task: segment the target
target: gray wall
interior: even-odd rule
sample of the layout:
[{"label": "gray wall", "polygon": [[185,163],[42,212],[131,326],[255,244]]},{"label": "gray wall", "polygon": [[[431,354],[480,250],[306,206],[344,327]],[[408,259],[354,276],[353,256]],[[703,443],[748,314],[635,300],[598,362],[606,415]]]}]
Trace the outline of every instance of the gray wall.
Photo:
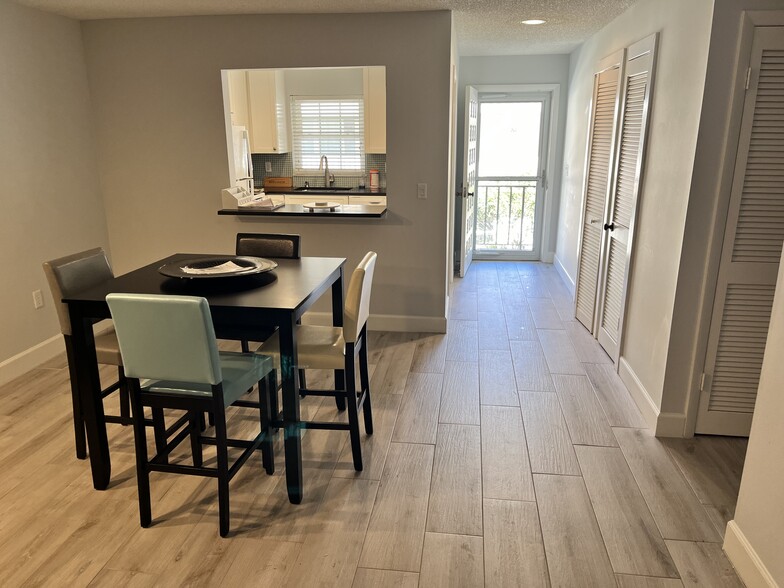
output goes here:
[{"label": "gray wall", "polygon": [[641,190],[625,324],[625,336],[621,353],[621,377],[649,413],[661,407],[665,368],[667,362],[678,268],[696,146],[710,35],[713,0],[641,0],[595,35],[572,54],[567,128],[558,237],[557,258],[573,281],[576,273],[579,229],[583,203],[583,186],[588,125],[595,67],[602,58],[657,31],[660,35],[643,182]]},{"label": "gray wall", "polygon": [[[553,212],[550,227],[550,243],[542,243],[542,256],[550,255],[550,260],[555,249],[559,202],[561,191],[561,170],[566,122],[569,64],[569,55],[533,55],[523,56],[460,57],[459,66],[456,165],[456,186],[458,190],[462,180],[464,151],[465,112],[465,88],[469,85],[560,84],[560,100],[558,116],[558,132],[554,162],[550,162],[551,183],[550,190],[552,197],[551,205]],[[459,258],[461,217],[461,202],[456,198],[455,221],[455,246]]]},{"label": "gray wall", "polygon": [[[448,179],[451,13],[439,12],[333,15],[282,15],[130,19],[83,22],[83,28],[109,234],[118,270],[128,270],[174,252],[231,252],[237,231],[297,232],[303,236],[303,255],[345,256],[352,268],[368,249],[379,253],[371,310],[373,314],[442,320],[445,316],[445,289]],[[250,220],[217,216],[220,189],[228,184],[228,173],[220,75],[220,69],[294,67],[359,66],[371,64],[387,67],[388,217],[378,221]],[[428,200],[416,199],[417,182],[428,183]]]},{"label": "gray wall", "polygon": [[[0,191],[3,207],[0,224],[0,266],[10,273],[0,283],[0,298],[3,302],[0,312],[0,363],[58,334],[59,328],[41,264],[45,260],[97,246],[107,246],[106,224],[97,181],[97,172],[90,114],[90,104],[80,28],[76,21],[26,8],[4,0],[0,0],[0,109]],[[46,306],[34,311],[31,293],[35,289],[42,289]],[[0,380],[4,379],[5,370],[0,370]]]}]

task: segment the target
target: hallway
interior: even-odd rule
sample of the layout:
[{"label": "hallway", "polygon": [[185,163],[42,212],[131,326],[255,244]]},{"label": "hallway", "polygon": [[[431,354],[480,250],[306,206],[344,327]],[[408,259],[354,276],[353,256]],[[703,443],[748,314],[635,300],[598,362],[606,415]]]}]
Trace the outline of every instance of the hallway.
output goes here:
[{"label": "hallway", "polygon": [[[276,447],[276,475],[265,476],[258,459],[247,465],[231,485],[232,533],[225,541],[218,536],[215,485],[211,480],[153,474],[153,527],[138,527],[132,430],[112,425],[109,431],[113,462],[113,483],[105,493],[92,490],[88,465],[73,458],[67,367],[63,356],[0,388],[0,563],[4,585],[157,585],[418,586],[648,586],[741,586],[720,547],[726,520],[732,517],[747,441],[720,437],[660,441],[652,437],[602,349],[572,317],[569,294],[551,264],[476,262],[454,288],[448,335],[373,333],[370,342],[375,435],[363,439],[365,471],[354,474],[345,432],[308,430],[302,440],[306,498],[299,507],[287,503],[281,446]],[[303,417],[321,420],[341,418],[330,399],[309,397],[302,400]],[[255,415],[234,411],[230,425],[232,435],[257,425]],[[329,378],[325,373],[309,372],[312,385]]]}]

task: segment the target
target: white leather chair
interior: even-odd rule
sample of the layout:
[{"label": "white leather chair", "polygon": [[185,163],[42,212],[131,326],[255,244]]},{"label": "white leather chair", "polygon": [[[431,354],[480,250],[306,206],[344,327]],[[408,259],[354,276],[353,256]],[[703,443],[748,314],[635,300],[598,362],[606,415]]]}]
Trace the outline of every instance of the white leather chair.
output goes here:
[{"label": "white leather chair", "polygon": [[[363,410],[366,434],[370,435],[373,431],[368,371],[367,346],[367,326],[372,282],[377,254],[369,251],[352,274],[345,299],[343,327],[304,325],[297,326],[296,332],[297,350],[297,367],[301,369],[325,369],[343,371],[344,389],[328,390],[304,390],[305,395],[328,395],[346,399],[349,423],[311,423],[321,429],[349,429],[355,470],[363,470],[358,417],[359,408]],[[277,332],[256,350],[264,355],[273,356],[279,363],[279,339]],[[361,389],[356,391],[356,372],[357,364],[359,368]],[[305,427],[310,423],[303,422]]]}]

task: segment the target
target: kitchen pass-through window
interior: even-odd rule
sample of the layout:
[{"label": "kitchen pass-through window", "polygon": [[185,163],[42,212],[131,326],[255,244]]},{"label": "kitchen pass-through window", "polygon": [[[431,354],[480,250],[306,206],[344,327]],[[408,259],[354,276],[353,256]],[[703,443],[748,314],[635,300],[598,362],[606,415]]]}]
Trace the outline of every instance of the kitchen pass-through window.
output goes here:
[{"label": "kitchen pass-through window", "polygon": [[307,97],[291,96],[291,107],[292,149],[295,175],[307,175],[317,171],[323,154],[327,156],[330,171],[344,176],[364,173],[365,150],[364,141],[364,105],[362,97],[352,96],[330,97]]}]

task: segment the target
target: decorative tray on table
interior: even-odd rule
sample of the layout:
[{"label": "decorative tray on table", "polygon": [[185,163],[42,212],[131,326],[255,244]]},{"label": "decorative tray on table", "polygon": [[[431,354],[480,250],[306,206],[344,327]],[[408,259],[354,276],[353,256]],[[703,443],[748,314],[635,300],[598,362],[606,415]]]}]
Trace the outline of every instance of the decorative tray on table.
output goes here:
[{"label": "decorative tray on table", "polygon": [[211,256],[213,257],[194,258],[164,265],[157,269],[159,273],[167,277],[187,279],[224,278],[246,276],[269,272],[279,265],[275,262],[264,258],[245,256]]},{"label": "decorative tray on table", "polygon": [[342,205],[337,202],[321,201],[317,201],[304,204],[302,206],[307,210],[313,211],[322,210],[334,211]]}]

